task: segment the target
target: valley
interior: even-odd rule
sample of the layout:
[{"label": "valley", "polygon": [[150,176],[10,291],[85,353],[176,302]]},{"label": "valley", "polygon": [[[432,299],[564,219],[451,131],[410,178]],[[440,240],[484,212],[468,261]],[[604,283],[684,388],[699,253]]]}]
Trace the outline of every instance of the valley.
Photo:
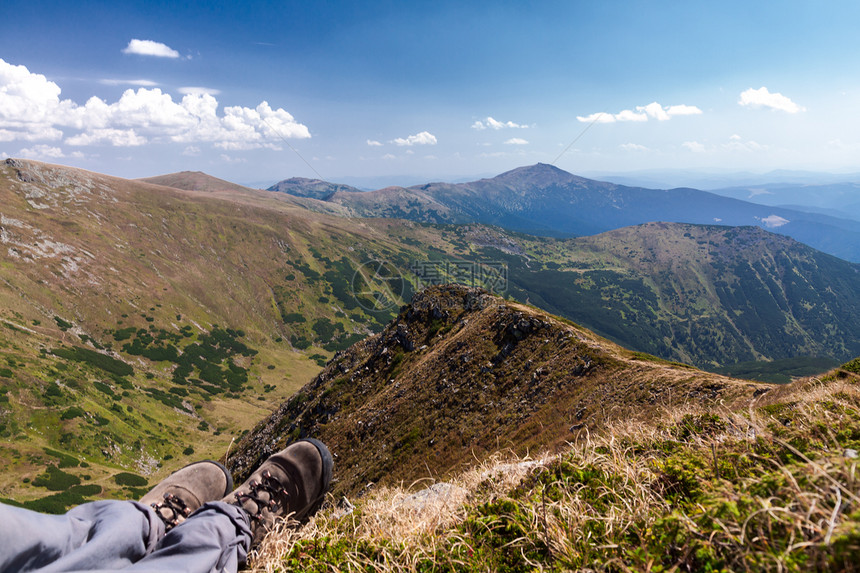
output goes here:
[{"label": "valley", "polygon": [[0,431],[4,440],[0,455],[6,466],[0,496],[58,510],[87,496],[128,496],[190,455],[218,458],[235,454],[239,438],[311,379],[335,356],[389,325],[415,293],[425,287],[459,280],[570,320],[636,352],[712,369],[746,361],[821,357],[833,364],[858,355],[858,267],[761,229],[662,223],[645,224],[590,237],[564,239],[532,236],[482,224],[453,225],[384,218],[354,218],[311,199],[245,188],[198,173],[154,179],[172,186],[128,180],[32,161],[6,160],[0,174],[2,198],[2,328],[0,332]]}]

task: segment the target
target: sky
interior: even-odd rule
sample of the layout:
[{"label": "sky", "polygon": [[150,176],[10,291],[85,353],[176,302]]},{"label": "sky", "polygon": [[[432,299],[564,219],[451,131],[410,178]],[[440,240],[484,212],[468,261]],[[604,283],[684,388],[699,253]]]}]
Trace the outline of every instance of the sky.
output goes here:
[{"label": "sky", "polygon": [[796,1],[582,1],[303,1],[187,2],[3,0],[4,23],[0,37],[0,157],[32,158],[124,177],[142,177],[185,170],[202,171],[236,182],[258,185],[296,176],[337,181],[388,177],[403,184],[487,176],[539,162],[550,163],[573,173],[624,172],[651,169],[765,172],[778,169],[860,172],[860,43],[855,39],[860,3]]}]

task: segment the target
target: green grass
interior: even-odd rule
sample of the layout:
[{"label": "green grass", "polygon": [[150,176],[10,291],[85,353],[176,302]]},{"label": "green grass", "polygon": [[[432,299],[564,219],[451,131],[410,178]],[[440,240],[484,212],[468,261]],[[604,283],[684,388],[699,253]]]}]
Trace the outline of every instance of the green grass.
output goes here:
[{"label": "green grass", "polygon": [[301,530],[285,529],[265,543],[253,565],[258,568],[311,571],[353,570],[391,572],[545,571],[855,571],[860,569],[860,495],[856,480],[856,463],[841,454],[847,448],[856,448],[860,434],[860,378],[832,382],[796,392],[791,403],[778,402],[755,410],[688,413],[666,412],[665,423],[654,426],[615,426],[609,433],[577,441],[565,451],[521,464],[502,459],[473,469],[452,480],[456,487],[450,500],[425,496],[419,504],[402,488],[383,488],[357,500],[351,513],[332,505]]}]

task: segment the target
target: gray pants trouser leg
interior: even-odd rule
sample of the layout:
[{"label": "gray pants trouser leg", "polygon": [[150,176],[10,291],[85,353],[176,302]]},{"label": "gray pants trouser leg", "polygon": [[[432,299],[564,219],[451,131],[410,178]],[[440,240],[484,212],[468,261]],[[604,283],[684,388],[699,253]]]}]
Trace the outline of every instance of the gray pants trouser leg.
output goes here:
[{"label": "gray pants trouser leg", "polygon": [[39,573],[81,571],[185,572],[190,573],[235,572],[246,559],[251,539],[248,515],[238,507],[218,502],[206,504],[180,525],[164,535],[164,525],[152,509],[136,502],[104,500],[83,504],[62,515],[48,515],[0,504],[0,573],[35,571]]}]

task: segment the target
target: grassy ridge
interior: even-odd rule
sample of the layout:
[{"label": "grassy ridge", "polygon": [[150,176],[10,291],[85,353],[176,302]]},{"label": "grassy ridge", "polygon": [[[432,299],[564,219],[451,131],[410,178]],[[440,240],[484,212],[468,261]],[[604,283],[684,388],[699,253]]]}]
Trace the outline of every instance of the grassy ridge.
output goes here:
[{"label": "grassy ridge", "polygon": [[253,564],[254,570],[471,571],[594,570],[609,571],[852,571],[860,569],[860,487],[856,475],[860,430],[860,377],[842,369],[822,378],[796,383],[750,411],[714,413],[676,409],[664,412],[663,423],[654,425],[615,425],[606,432],[576,441],[564,451],[530,460],[500,458],[417,494],[420,482],[411,489],[385,488],[346,505],[335,500],[302,530],[285,529],[269,536]]}]

